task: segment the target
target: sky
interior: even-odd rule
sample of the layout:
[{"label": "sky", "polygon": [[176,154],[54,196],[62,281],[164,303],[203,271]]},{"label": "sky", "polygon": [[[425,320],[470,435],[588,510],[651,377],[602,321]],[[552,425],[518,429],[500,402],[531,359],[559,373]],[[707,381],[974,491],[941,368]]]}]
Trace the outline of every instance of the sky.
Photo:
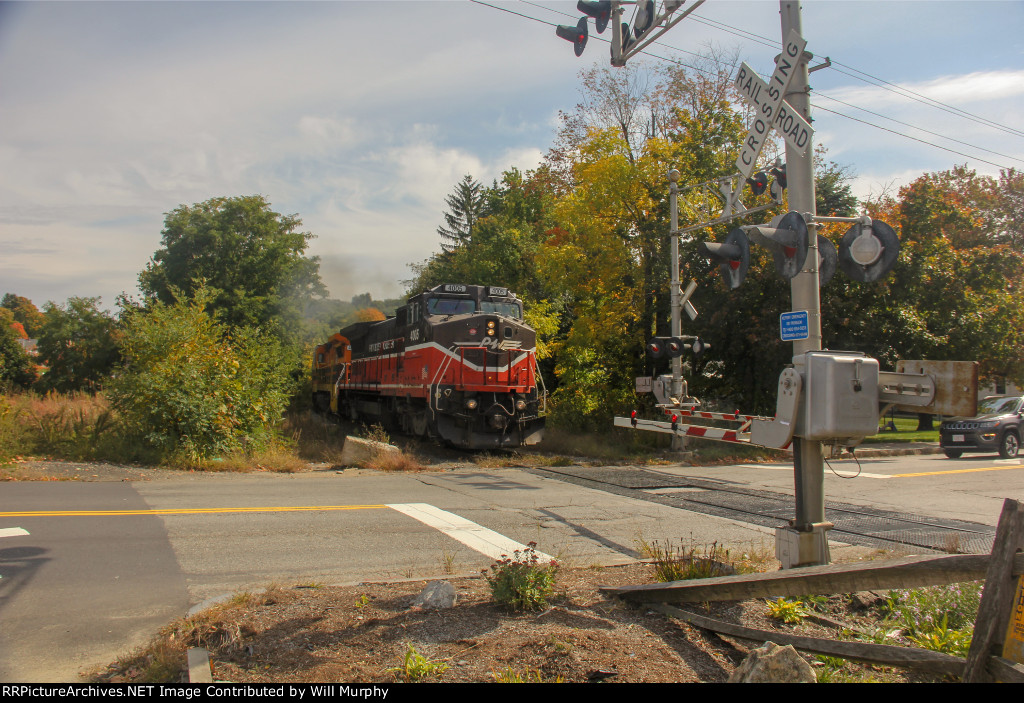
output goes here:
[{"label": "sky", "polygon": [[[297,214],[315,238],[306,254],[320,256],[322,277],[332,297],[346,300],[365,291],[377,299],[401,296],[414,264],[437,252],[446,196],[467,173],[487,185],[509,168],[535,169],[553,142],[560,114],[578,103],[579,71],[608,64],[608,32],[593,36],[581,58],[555,32],[553,24],[577,24],[576,2],[390,0],[291,2],[81,2],[0,2],[0,292],[26,296],[39,306],[74,296],[101,297],[101,306],[113,310],[118,293],[137,294],[137,276],[160,245],[165,213],[214,197],[263,194],[278,213]],[[964,164],[987,176],[1024,162],[1024,1],[804,0],[803,34],[816,66],[828,56],[833,66],[811,73],[814,142],[828,148],[828,158],[849,169],[857,196],[893,191],[924,173]],[[708,46],[732,50],[767,78],[782,41],[777,0],[709,0],[666,34],[645,60],[653,68],[668,59],[686,62]]]}]

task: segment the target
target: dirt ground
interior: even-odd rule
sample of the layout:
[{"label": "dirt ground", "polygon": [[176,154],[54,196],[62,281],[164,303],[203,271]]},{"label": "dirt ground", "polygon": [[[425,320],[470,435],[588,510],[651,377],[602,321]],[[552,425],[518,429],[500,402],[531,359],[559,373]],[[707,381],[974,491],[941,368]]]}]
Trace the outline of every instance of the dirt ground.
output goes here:
[{"label": "dirt ground", "polygon": [[[454,608],[422,611],[411,604],[428,582],[370,583],[346,587],[327,587],[314,584],[271,588],[264,592],[238,594],[230,601],[168,626],[147,649],[128,655],[87,677],[96,682],[188,681],[183,665],[186,647],[204,647],[210,652],[214,680],[241,683],[386,683],[415,680],[451,683],[496,681],[658,683],[724,682],[757,642],[742,641],[671,620],[651,610],[605,597],[597,587],[652,582],[651,565],[640,563],[624,566],[560,571],[555,596],[544,611],[515,614],[494,604],[484,578],[451,578],[458,596]],[[693,606],[692,611],[749,626],[838,639],[843,628],[833,624],[842,621],[852,628],[873,628],[880,594],[863,593],[851,598],[837,596],[820,605],[823,612],[788,626],[769,618],[765,601]],[[821,680],[897,682],[935,681],[896,669],[825,660],[804,654]],[[402,664],[410,648],[427,663],[443,665],[417,679],[426,666],[406,671]]]},{"label": "dirt ground", "polygon": [[[259,593],[238,593],[231,599],[168,625],[147,648],[124,656],[99,670],[84,673],[87,680],[102,682],[188,681],[185,650],[201,646],[210,652],[214,680],[234,682],[388,683],[410,679],[438,664],[419,680],[446,682],[540,681],[547,682],[724,682],[752,648],[764,644],[722,636],[601,594],[600,587],[654,582],[653,565],[636,562],[625,566],[559,570],[551,606],[541,612],[511,613],[494,603],[486,580],[481,576],[446,577],[458,592],[455,607],[424,611],[411,606],[428,581],[372,583],[341,587],[312,584],[274,585]],[[816,604],[818,612],[791,626],[768,617],[768,604],[762,600],[695,606],[690,610],[747,626],[837,639],[850,636],[849,630],[877,631],[881,593],[834,596]],[[138,481],[167,479],[196,473],[110,465],[25,460],[0,469],[0,480]],[[821,681],[935,681],[904,670],[806,656]],[[412,651],[423,660],[407,674],[403,661]]]}]

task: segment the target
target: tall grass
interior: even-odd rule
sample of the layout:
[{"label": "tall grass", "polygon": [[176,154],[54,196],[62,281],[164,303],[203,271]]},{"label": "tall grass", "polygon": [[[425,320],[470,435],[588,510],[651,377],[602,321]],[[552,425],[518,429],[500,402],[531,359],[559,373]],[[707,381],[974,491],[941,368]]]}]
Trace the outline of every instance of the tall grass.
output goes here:
[{"label": "tall grass", "polygon": [[30,393],[16,393],[0,396],[0,460],[8,461],[18,456],[44,455],[48,457],[78,461],[104,460],[125,462],[151,461],[156,457],[144,445],[124,432],[117,422],[117,416],[103,396],[84,393],[59,394],[51,392],[45,395]]}]

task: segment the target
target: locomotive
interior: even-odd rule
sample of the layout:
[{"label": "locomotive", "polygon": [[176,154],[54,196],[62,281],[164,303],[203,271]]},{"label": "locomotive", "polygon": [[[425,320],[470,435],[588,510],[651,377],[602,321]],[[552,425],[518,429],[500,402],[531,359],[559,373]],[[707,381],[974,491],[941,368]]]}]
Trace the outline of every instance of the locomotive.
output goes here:
[{"label": "locomotive", "polygon": [[443,284],[409,298],[393,317],[374,322],[359,322],[343,328],[314,350],[312,369],[314,410],[357,421],[380,423],[387,429],[435,439],[452,446],[468,449],[511,447],[536,444],[543,438],[545,395],[536,360],[536,332],[524,322],[522,302],[504,287],[455,284]]}]

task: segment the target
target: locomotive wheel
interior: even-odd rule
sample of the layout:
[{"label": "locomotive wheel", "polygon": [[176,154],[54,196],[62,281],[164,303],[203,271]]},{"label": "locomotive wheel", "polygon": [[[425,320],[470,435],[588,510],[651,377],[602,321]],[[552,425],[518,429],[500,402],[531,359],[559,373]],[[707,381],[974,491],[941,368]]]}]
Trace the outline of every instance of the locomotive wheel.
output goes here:
[{"label": "locomotive wheel", "polygon": [[411,413],[411,427],[413,434],[419,437],[426,437],[428,434],[429,426],[428,413],[425,411]]}]

